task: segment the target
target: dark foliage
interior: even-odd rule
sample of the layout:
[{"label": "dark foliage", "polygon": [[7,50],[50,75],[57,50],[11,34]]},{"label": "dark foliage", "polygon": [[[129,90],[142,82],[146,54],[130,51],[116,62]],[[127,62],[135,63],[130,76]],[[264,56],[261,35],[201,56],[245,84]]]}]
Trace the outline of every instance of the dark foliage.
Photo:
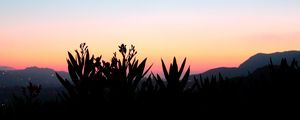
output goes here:
[{"label": "dark foliage", "polygon": [[[87,47],[84,43],[80,45],[81,49],[79,53],[76,49],[76,59],[69,51],[69,59],[67,60],[69,73],[72,81],[64,79],[57,74],[58,78],[67,91],[67,93],[62,93],[66,102],[71,106],[72,110],[80,111],[84,108],[94,108],[101,107],[106,109],[110,109],[119,106],[129,106],[137,102],[137,98],[136,100],[137,95],[136,94],[138,86],[140,82],[148,72],[152,66],[146,69],[146,63],[147,59],[145,59],[140,62],[135,57],[137,53],[133,45],[128,51],[125,44],[119,45],[119,52],[122,58],[121,59],[117,58],[116,52],[109,63],[103,60],[101,62],[101,57],[94,58],[93,54],[91,58]],[[72,108],[76,106],[79,108]]]},{"label": "dark foliage", "polygon": [[[119,46],[119,56],[115,52],[112,58],[109,62],[102,60],[102,56],[96,57],[90,54],[87,45],[84,43],[80,45],[80,50],[72,54],[68,51],[68,57],[67,61],[70,80],[62,78],[59,74],[56,74],[58,79],[65,89],[61,94],[62,101],[58,100],[57,101],[41,103],[39,99],[36,99],[42,87],[31,84],[26,88],[24,88],[24,97],[21,99],[16,96],[12,106],[2,105],[0,111],[0,115],[7,116],[17,114],[34,115],[31,113],[39,113],[42,115],[55,115],[66,116],[67,118],[79,116],[91,117],[93,116],[100,117],[114,115],[122,115],[133,116],[139,114],[154,115],[153,108],[156,114],[174,111],[173,114],[187,111],[215,113],[219,111],[222,112],[234,110],[238,112],[245,110],[266,111],[276,111],[285,110],[290,107],[295,108],[299,107],[300,69],[295,59],[290,65],[284,57],[279,66],[273,65],[271,59],[269,65],[256,70],[245,77],[237,77],[228,79],[220,73],[218,75],[204,78],[200,75],[190,79],[190,67],[185,68],[186,60],[185,58],[179,67],[175,56],[168,70],[166,66],[165,61],[161,60],[163,76],[148,73],[151,67],[146,67],[146,58],[140,61],[136,58],[137,51],[133,45],[129,49],[123,44]],[[18,109],[26,112],[6,112],[15,110]]]},{"label": "dark foliage", "polygon": [[0,112],[3,117],[3,118],[10,119],[23,119],[25,118],[38,119],[38,117],[41,112],[40,110],[42,109],[42,103],[40,99],[39,100],[39,96],[41,89],[41,85],[36,85],[30,82],[29,81],[29,85],[25,87],[22,87],[22,96],[13,95],[13,98],[11,104],[5,104],[3,103],[0,108],[1,108],[1,111]]}]

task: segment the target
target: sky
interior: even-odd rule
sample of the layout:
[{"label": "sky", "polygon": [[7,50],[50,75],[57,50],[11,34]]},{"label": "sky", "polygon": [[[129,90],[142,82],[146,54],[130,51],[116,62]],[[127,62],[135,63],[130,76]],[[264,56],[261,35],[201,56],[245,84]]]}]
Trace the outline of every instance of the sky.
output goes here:
[{"label": "sky", "polygon": [[229,67],[236,67],[251,56],[257,53],[270,53],[278,51],[296,50],[300,49],[300,0],[146,0],[31,0],[0,0],[0,66],[10,66],[18,69],[22,69],[29,66],[48,67],[59,71],[63,70],[67,70],[67,51],[74,53],[74,50],[79,48],[79,44],[84,42],[88,45],[91,52],[97,56],[102,55],[104,59],[108,61],[112,57],[112,53],[118,51],[118,45],[124,43],[130,46],[131,44],[135,45],[138,52],[138,58],[148,58],[148,65],[153,64],[152,72],[160,72],[161,68],[160,60],[164,59],[168,64],[174,56],[181,62],[186,56],[187,60],[187,65],[191,66],[192,73],[196,73],[203,72],[209,69],[222,66]]}]

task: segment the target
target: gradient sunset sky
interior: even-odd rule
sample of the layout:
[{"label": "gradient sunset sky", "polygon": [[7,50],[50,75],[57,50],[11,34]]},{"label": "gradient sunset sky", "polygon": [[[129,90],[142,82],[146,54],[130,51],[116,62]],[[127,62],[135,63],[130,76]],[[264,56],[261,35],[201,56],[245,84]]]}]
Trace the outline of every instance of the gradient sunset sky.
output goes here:
[{"label": "gradient sunset sky", "polygon": [[149,64],[154,63],[152,71],[157,72],[161,68],[160,59],[162,58],[167,61],[171,61],[172,57],[176,56],[180,62],[187,56],[187,64],[191,66],[193,73],[201,72],[218,66],[236,67],[250,56],[260,52],[269,53],[278,51],[295,50],[300,50],[300,0],[0,0],[0,66],[9,66],[21,69],[29,66],[48,67],[57,70],[66,70],[67,66],[66,61],[67,55],[67,51],[73,51],[78,48],[80,43],[86,42],[93,53],[97,55],[103,55],[104,59],[109,60],[114,52],[118,51],[118,45],[124,43],[128,45],[132,44],[136,46],[139,58],[149,57]]}]

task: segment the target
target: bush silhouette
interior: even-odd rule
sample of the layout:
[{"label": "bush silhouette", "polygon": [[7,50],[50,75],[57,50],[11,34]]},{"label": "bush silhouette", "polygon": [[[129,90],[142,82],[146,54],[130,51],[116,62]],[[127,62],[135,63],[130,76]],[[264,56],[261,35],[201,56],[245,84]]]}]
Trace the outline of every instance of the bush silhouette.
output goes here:
[{"label": "bush silhouette", "polygon": [[125,105],[129,105],[133,104],[136,100],[136,94],[138,86],[140,82],[149,71],[151,66],[146,69],[146,64],[147,58],[143,59],[141,63],[135,57],[137,53],[133,44],[128,51],[125,44],[119,45],[119,52],[122,56],[122,59],[117,58],[117,54],[115,53],[110,62],[101,61],[101,56],[96,58],[92,55],[91,57],[87,46],[84,43],[80,45],[80,54],[76,49],[76,58],[74,58],[72,54],[68,51],[69,59],[67,60],[68,64],[68,70],[72,81],[67,80],[63,78],[57,74],[58,79],[66,89],[68,93],[63,93],[64,99],[73,106],[80,105],[79,109],[89,107],[94,108],[94,106],[99,106],[108,108],[112,108],[115,106]]},{"label": "bush silhouette", "polygon": [[30,82],[29,82],[28,86],[24,87],[22,87],[22,96],[13,95],[13,97],[12,104],[9,106],[13,108],[7,108],[9,109],[5,112],[9,112],[6,114],[19,115],[17,116],[8,116],[12,118],[9,119],[23,119],[25,118],[38,119],[39,115],[41,112],[42,102],[39,98],[39,96],[41,89],[41,85],[36,85]]}]

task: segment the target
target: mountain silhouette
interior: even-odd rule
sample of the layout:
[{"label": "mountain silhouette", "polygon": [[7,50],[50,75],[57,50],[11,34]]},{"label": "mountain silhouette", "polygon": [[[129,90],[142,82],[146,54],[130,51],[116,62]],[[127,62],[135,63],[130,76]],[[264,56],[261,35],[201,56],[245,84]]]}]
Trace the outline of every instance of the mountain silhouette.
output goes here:
[{"label": "mountain silhouette", "polygon": [[[11,70],[5,69],[7,70],[1,69],[0,72],[0,84],[2,88],[4,87],[8,87],[25,86],[29,83],[27,82],[31,82],[35,84],[39,84],[43,86],[44,87],[56,87],[61,86],[55,75],[55,71],[51,69],[47,68],[29,67],[21,70],[17,70],[9,69]],[[66,72],[57,72],[66,78],[68,78],[68,73]]]},{"label": "mountain silhouette", "polygon": [[0,66],[0,71],[4,71],[17,70],[15,68],[7,66]]},{"label": "mountain silhouette", "polygon": [[[58,91],[62,91],[62,87],[55,75],[55,71],[51,69],[47,68],[30,67],[23,69],[19,70],[13,69],[7,69],[12,67],[1,67],[6,69],[1,69],[0,72],[0,103],[7,103],[12,97],[12,95],[22,95],[22,87],[28,86],[29,82],[30,82],[37,85],[41,85],[43,90],[42,91],[40,95],[43,100],[55,100],[58,93]],[[65,78],[69,79],[69,76],[67,72],[59,71],[61,72],[57,72]]]},{"label": "mountain silhouette", "polygon": [[282,58],[286,58],[289,64],[290,63],[291,63],[294,58],[296,61],[300,61],[300,51],[286,51],[284,52],[277,52],[269,54],[259,53],[251,57],[240,65],[239,68],[239,69],[246,70],[250,72],[252,72],[257,69],[266,65],[269,63],[271,58],[274,65],[279,65],[282,59]]},{"label": "mountain silhouette", "polygon": [[[210,77],[213,75],[217,75],[220,73],[224,76],[229,78],[241,76],[246,76],[250,73],[254,72],[257,69],[265,66],[269,64],[271,59],[274,65],[279,65],[281,61],[282,58],[286,58],[289,64],[290,63],[291,63],[294,58],[296,61],[300,61],[300,51],[297,51],[293,50],[295,51],[291,51],[277,52],[268,54],[264,53],[259,53],[252,56],[244,62],[238,67],[222,67],[211,69],[201,74],[204,77]],[[192,75],[190,76],[195,76],[193,75]]]}]

